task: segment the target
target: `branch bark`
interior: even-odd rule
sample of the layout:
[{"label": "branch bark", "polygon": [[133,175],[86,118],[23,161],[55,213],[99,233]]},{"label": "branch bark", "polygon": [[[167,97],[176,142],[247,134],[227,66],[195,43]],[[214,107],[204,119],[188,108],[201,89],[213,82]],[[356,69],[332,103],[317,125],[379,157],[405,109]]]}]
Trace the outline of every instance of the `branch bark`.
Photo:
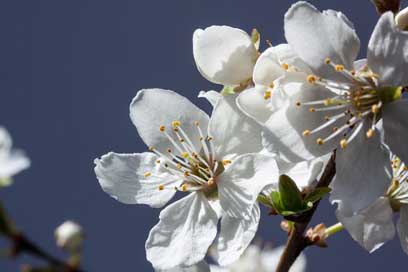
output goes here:
[{"label": "branch bark", "polygon": [[62,272],[85,272],[79,268],[73,266],[67,262],[61,260],[48,253],[43,249],[39,246],[33,242],[21,232],[15,230],[14,225],[11,221],[9,217],[4,209],[0,203],[1,230],[2,234],[11,241],[12,245],[11,256],[16,257],[22,253],[26,253],[36,257],[43,260],[53,267],[56,270]]},{"label": "branch bark", "polygon": [[[296,260],[302,251],[307,247],[313,244],[305,235],[305,231],[313,216],[318,206],[320,201],[316,202],[313,208],[307,212],[298,216],[287,217],[288,220],[295,222],[293,227],[289,234],[289,236],[283,253],[280,259],[276,272],[287,272]],[[316,188],[321,187],[328,187],[336,173],[335,162],[335,151],[332,155],[326,166],[321,178],[316,184]]]}]

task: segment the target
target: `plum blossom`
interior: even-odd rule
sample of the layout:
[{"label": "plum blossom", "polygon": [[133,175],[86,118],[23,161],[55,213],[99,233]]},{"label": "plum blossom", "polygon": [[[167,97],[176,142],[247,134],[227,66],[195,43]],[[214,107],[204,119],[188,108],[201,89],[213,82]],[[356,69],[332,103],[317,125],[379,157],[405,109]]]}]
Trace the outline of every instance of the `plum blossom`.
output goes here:
[{"label": "plum blossom", "polygon": [[[250,272],[254,271],[261,272],[272,272],[276,271],[279,260],[284,248],[283,246],[275,248],[266,248],[262,249],[258,245],[252,244],[245,251],[238,260],[228,266],[224,267],[213,265],[208,265],[205,261],[190,267],[178,267],[172,270],[160,271],[155,271],[158,272],[232,272]],[[306,271],[306,265],[307,263],[305,255],[302,253],[291,267],[290,272],[301,272]]]},{"label": "plum blossom", "polygon": [[[275,80],[270,93],[249,94],[250,90],[246,91],[237,99],[241,109],[264,125],[269,130],[264,135],[265,146],[278,151],[282,157],[293,162],[312,159],[321,156],[339,148],[336,162],[337,174],[332,187],[332,202],[349,206],[348,211],[353,213],[366,207],[382,194],[391,175],[388,152],[382,145],[383,141],[403,160],[408,158],[408,149],[405,144],[405,140],[408,136],[408,124],[406,118],[408,108],[406,100],[401,99],[401,87],[408,84],[408,54],[408,33],[401,31],[396,25],[392,13],[386,13],[381,16],[372,34],[368,47],[367,59],[355,61],[361,44],[352,24],[342,13],[331,10],[320,12],[312,5],[302,1],[293,5],[285,15],[285,35],[290,49],[298,65],[287,62],[282,63],[287,73]],[[262,97],[264,106],[258,107],[253,105],[261,105]],[[380,120],[384,125],[379,126]],[[305,71],[304,64],[308,66]]]},{"label": "plum blossom", "polygon": [[159,223],[153,227],[146,242],[147,258],[157,270],[164,270],[179,266],[190,266],[199,262],[204,258],[209,247],[216,238],[218,221],[221,217],[220,232],[216,243],[219,251],[218,262],[226,265],[236,260],[254,237],[259,222],[260,212],[255,200],[266,184],[278,180],[278,168],[273,156],[258,153],[262,148],[260,132],[260,126],[239,111],[235,103],[235,95],[222,98],[217,103],[210,117],[185,98],[172,91],[159,89],[146,89],[138,92],[130,106],[130,117],[143,141],[149,146],[150,152],[127,154],[108,153],[95,161],[95,172],[103,190],[117,200],[126,204],[145,204],[155,208],[163,207],[178,191],[187,194],[182,198],[174,202],[161,211]]},{"label": "plum blossom", "polygon": [[23,170],[30,166],[30,161],[25,155],[22,151],[12,149],[12,140],[8,132],[4,127],[0,127],[0,187],[10,185],[11,183],[11,178],[18,173]]},{"label": "plum blossom", "polygon": [[55,233],[56,242],[59,247],[64,249],[70,252],[77,252],[82,246],[83,241],[84,237],[83,231],[81,226],[76,223],[72,221],[67,221],[62,224],[56,228]]},{"label": "plum blossom", "polygon": [[229,86],[235,86],[246,83],[251,80],[254,65],[258,56],[257,49],[250,36],[244,31],[240,29],[227,26],[218,26],[214,25],[204,29],[197,29],[193,35],[193,52],[196,65],[202,76],[211,82]]},{"label": "plum blossom", "polygon": [[401,246],[405,253],[408,254],[408,169],[405,164],[401,162],[398,158],[394,156],[392,163],[394,175],[389,187],[385,192],[368,207],[356,214],[349,217],[347,212],[345,213],[341,206],[337,211],[337,216],[344,226],[349,232],[353,239],[370,252],[374,251],[380,247],[386,242],[394,238],[395,234],[395,229],[393,219],[394,213],[399,212],[399,219],[397,223],[397,229],[400,240]]}]

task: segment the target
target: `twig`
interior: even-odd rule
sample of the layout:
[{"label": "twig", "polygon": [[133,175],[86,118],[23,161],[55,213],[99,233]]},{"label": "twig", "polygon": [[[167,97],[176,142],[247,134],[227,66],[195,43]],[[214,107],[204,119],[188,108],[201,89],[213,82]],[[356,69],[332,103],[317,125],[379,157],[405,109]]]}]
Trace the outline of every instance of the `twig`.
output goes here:
[{"label": "twig", "polygon": [[[287,272],[296,260],[302,251],[307,247],[313,244],[305,235],[305,231],[315,212],[319,202],[316,202],[313,208],[307,212],[298,216],[287,217],[286,219],[296,222],[290,232],[284,251],[280,259],[276,272]],[[335,164],[335,152],[334,152],[326,166],[322,176],[316,185],[316,188],[321,187],[328,187],[336,173]]]},{"label": "twig", "polygon": [[2,219],[6,222],[8,227],[4,229],[2,234],[12,242],[11,256],[16,257],[22,253],[26,253],[36,257],[45,261],[55,269],[61,272],[85,272],[79,268],[73,266],[67,262],[61,260],[48,253],[40,247],[33,242],[21,232],[15,230],[13,225],[1,204],[0,205],[0,214]]}]

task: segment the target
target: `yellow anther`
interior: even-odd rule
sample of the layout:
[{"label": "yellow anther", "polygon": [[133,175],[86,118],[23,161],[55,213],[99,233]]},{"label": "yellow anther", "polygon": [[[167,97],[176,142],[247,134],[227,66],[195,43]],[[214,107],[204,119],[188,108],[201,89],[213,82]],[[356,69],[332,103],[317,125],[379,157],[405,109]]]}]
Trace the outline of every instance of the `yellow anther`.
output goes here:
[{"label": "yellow anther", "polygon": [[336,132],[338,129],[338,127],[333,127],[333,132]]},{"label": "yellow anther", "polygon": [[187,191],[187,185],[185,184],[184,183],[181,187],[181,188],[183,192]]},{"label": "yellow anther", "polygon": [[213,137],[209,136],[207,138],[208,142],[209,141],[213,140]]},{"label": "yellow anther", "polygon": [[170,148],[168,148],[167,151],[169,153],[171,153],[172,152]]},{"label": "yellow anther", "polygon": [[316,140],[316,143],[319,145],[323,145],[324,143],[323,139],[319,138]]},{"label": "yellow anther", "polygon": [[199,126],[199,122],[197,121],[194,122],[195,126]]},{"label": "yellow anther", "polygon": [[149,151],[154,151],[156,149],[153,147],[149,147],[149,149],[148,147]]},{"label": "yellow anther", "polygon": [[194,152],[193,151],[192,156],[195,158],[199,157],[198,156],[198,154]]},{"label": "yellow anther", "polygon": [[156,159],[156,163],[159,164],[162,162],[158,159],[157,161]]},{"label": "yellow anther", "polygon": [[209,186],[212,186],[214,183],[214,179],[212,178],[210,178],[207,183],[208,183]]},{"label": "yellow anther", "polygon": [[307,80],[310,84],[314,84],[317,80],[316,76],[314,75],[309,75],[307,76]]},{"label": "yellow anther", "polygon": [[164,185],[162,184],[161,183],[158,187],[158,188],[160,191],[164,190]]},{"label": "yellow anther", "polygon": [[330,58],[326,58],[324,62],[327,64],[330,64],[331,63],[331,59]]},{"label": "yellow anther", "polygon": [[375,105],[372,105],[371,109],[372,113],[377,114],[379,113],[379,108],[377,104],[373,104]]},{"label": "yellow anther", "polygon": [[309,108],[310,113],[311,112],[315,112],[315,108],[314,107],[310,107],[312,108]]},{"label": "yellow anther", "polygon": [[350,72],[352,76],[355,76],[356,72],[355,70],[351,70]]},{"label": "yellow anther", "polygon": [[189,156],[188,152],[182,152],[181,155],[184,159],[185,158],[189,157]]},{"label": "yellow anther", "polygon": [[149,177],[150,175],[151,177],[151,172],[145,172],[144,175],[145,178]]},{"label": "yellow anther", "polygon": [[233,161],[229,160],[223,160],[222,162],[224,166],[229,164]]},{"label": "yellow anther", "polygon": [[302,134],[304,135],[302,136],[309,136],[311,132],[310,130],[304,130]]},{"label": "yellow anther", "polygon": [[271,98],[271,91],[265,91],[264,95],[264,99],[267,100]]},{"label": "yellow anther", "polygon": [[161,125],[159,129],[160,129],[161,132],[164,132],[165,130],[165,126],[163,125]]},{"label": "yellow anther", "polygon": [[300,107],[301,106],[301,102],[299,101],[297,101],[296,104],[297,107]]},{"label": "yellow anther", "polygon": [[374,135],[374,130],[370,128],[366,133],[366,137],[368,138],[372,138]]},{"label": "yellow anther", "polygon": [[179,169],[183,168],[181,167],[183,166],[179,163],[177,163],[176,167]]},{"label": "yellow anther", "polygon": [[173,121],[172,124],[173,128],[177,128],[177,127],[181,126],[181,122],[176,120],[177,121]]},{"label": "yellow anther", "polygon": [[344,71],[345,67],[342,65],[335,65],[335,70],[338,72]]},{"label": "yellow anther", "polygon": [[282,63],[281,65],[284,70],[288,70],[289,69],[289,65],[286,63]]},{"label": "yellow anther", "polygon": [[331,99],[327,99],[324,101],[324,105],[327,106],[331,105],[333,102],[333,100]]},{"label": "yellow anther", "polygon": [[327,121],[329,121],[331,119],[330,116],[326,116],[323,118]]},{"label": "yellow anther", "polygon": [[408,171],[408,167],[404,165],[402,169],[404,171]]},{"label": "yellow anther", "polygon": [[346,139],[342,139],[340,142],[341,149],[342,147],[343,149],[347,147],[347,143],[348,144]]},{"label": "yellow anther", "polygon": [[186,170],[183,174],[185,178],[186,177],[190,176],[190,173],[187,171]]},{"label": "yellow anther", "polygon": [[273,82],[269,84],[269,88],[273,89],[275,86]]}]

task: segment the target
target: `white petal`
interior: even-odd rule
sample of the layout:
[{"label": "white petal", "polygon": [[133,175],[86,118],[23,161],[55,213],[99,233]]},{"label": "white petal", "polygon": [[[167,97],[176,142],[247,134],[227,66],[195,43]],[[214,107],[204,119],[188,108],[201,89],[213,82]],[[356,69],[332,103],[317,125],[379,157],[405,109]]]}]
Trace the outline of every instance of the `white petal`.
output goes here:
[{"label": "white petal", "polygon": [[219,176],[218,182],[217,180],[220,203],[223,210],[227,215],[232,217],[250,219],[251,217],[253,205],[256,201],[259,194],[267,184],[274,183],[278,180],[279,175],[279,171],[274,157],[260,154],[245,154],[233,160],[231,165]]},{"label": "white petal", "polygon": [[317,145],[317,139],[320,138],[324,139],[333,133],[332,129],[336,126],[340,127],[345,124],[345,120],[337,120],[332,125],[320,130],[319,132],[308,136],[302,136],[305,130],[312,130],[322,125],[326,122],[326,116],[329,115],[333,116],[345,110],[339,109],[335,111],[320,111],[310,112],[310,106],[304,106],[296,107],[298,101],[302,103],[312,101],[324,100],[336,96],[331,91],[321,86],[305,83],[303,84],[292,84],[294,94],[288,98],[288,102],[278,110],[273,113],[265,125],[268,130],[264,135],[264,146],[273,145],[289,162],[299,162],[316,158],[329,153],[337,147],[342,135],[336,137],[322,145]]},{"label": "white petal", "polygon": [[395,17],[395,21],[398,27],[402,30],[406,30],[408,27],[408,7],[407,7],[398,12],[398,13]]},{"label": "white petal", "polygon": [[156,269],[169,269],[179,265],[190,266],[203,260],[209,247],[213,241],[216,235],[218,218],[205,197],[200,193],[192,193],[166,207],[160,214],[160,220],[158,224],[153,227],[146,242],[146,250],[147,258]]},{"label": "white petal", "polygon": [[[261,256],[262,264],[264,268],[264,272],[275,272],[284,249],[284,245],[276,248],[268,249],[262,251]],[[301,253],[296,260],[292,266],[289,271],[292,272],[301,272],[306,271],[306,266],[307,262],[305,254]]]},{"label": "white petal", "polygon": [[277,79],[286,73],[286,70],[282,66],[282,64],[288,64],[291,70],[295,68],[300,71],[310,74],[311,72],[307,64],[302,61],[296,54],[288,44],[281,44],[276,46],[269,48],[262,53],[258,59],[254,68],[253,80],[255,84],[260,85],[268,86],[272,83]]},{"label": "white petal", "polygon": [[285,16],[285,36],[289,44],[296,53],[314,70],[317,75],[328,78],[339,78],[340,74],[335,72],[333,68],[325,63],[325,59],[330,58],[334,64],[343,64],[347,69],[352,69],[353,63],[359,51],[360,43],[352,25],[342,13],[329,10],[322,13],[309,3],[301,1],[295,4],[289,9]]},{"label": "white petal", "polygon": [[210,271],[210,266],[204,261],[202,261],[194,265],[185,267],[184,266],[180,266],[169,269],[163,270],[155,270],[155,272],[209,272],[213,270],[211,269]]},{"label": "white petal", "polygon": [[213,272],[232,272],[227,268],[221,267],[216,265],[210,265],[210,271]]},{"label": "white petal", "polygon": [[285,174],[291,177],[296,183],[299,188],[305,188],[311,185],[318,177],[322,172],[325,165],[330,157],[330,153],[329,155],[324,156],[313,160],[300,162],[301,163],[288,163],[282,160],[277,160],[281,175]]},{"label": "white petal", "polygon": [[269,102],[264,97],[265,92],[269,88],[262,86],[256,86],[253,88],[247,89],[240,93],[237,98],[236,102],[240,110],[260,124],[264,124],[269,118],[272,113],[268,106]]},{"label": "white petal", "polygon": [[214,107],[223,96],[218,92],[211,90],[213,91],[200,91],[198,96],[199,98],[203,98],[207,99],[210,104]]},{"label": "white petal", "polygon": [[393,213],[388,198],[380,197],[366,209],[355,215],[349,217],[343,213],[341,205],[336,214],[339,220],[349,232],[353,239],[357,241],[360,245],[370,252],[374,251],[393,238],[395,234],[395,229],[393,221]]},{"label": "white petal", "polygon": [[209,118],[208,115],[197,107],[186,98],[172,91],[159,89],[145,89],[139,91],[133,100],[130,106],[130,116],[133,123],[136,127],[140,136],[149,147],[153,147],[165,153],[168,147],[177,152],[177,150],[170,142],[166,136],[160,130],[160,126],[166,126],[166,131],[177,141],[178,138],[174,135],[171,125],[172,121],[180,121],[182,129],[187,133],[196,148],[200,147],[199,140],[199,135],[194,123],[196,121],[198,121],[202,130],[206,131]]},{"label": "white petal", "polygon": [[[174,187],[179,185],[181,182],[180,178],[169,174],[155,161],[159,158],[155,154],[147,152],[139,154],[117,154],[111,152],[95,160],[95,172],[102,189],[111,196],[121,202],[127,204],[146,204],[152,207],[162,207],[172,198],[175,193]],[[160,183],[165,185],[164,190],[159,190]],[[150,176],[145,177],[145,173],[150,173]]]},{"label": "white petal", "polygon": [[403,205],[400,210],[400,218],[397,225],[397,228],[400,240],[401,246],[405,253],[408,254],[408,207],[407,205]]},{"label": "white petal", "polygon": [[383,112],[383,123],[385,142],[391,149],[393,153],[397,155],[402,161],[408,162],[408,146],[407,142],[408,136],[408,101],[405,99],[397,101],[385,105]]},{"label": "white petal", "polygon": [[10,135],[6,129],[5,127],[0,126],[0,156],[4,156],[2,155],[7,154],[10,152],[12,145],[12,140]]},{"label": "white petal", "polygon": [[257,52],[250,36],[245,32],[239,29],[226,26],[212,26],[203,30],[198,28],[194,33],[193,38],[193,52],[195,61],[198,69],[203,76],[211,82],[226,85],[237,85],[251,78],[257,55]]},{"label": "white petal", "polygon": [[391,180],[391,174],[392,172],[389,159],[389,154],[382,145],[379,133],[375,133],[372,138],[367,139],[364,133],[371,124],[365,124],[363,131],[344,149],[338,149],[336,159],[336,176],[331,185],[332,189],[331,196],[331,202],[340,202],[345,216],[350,216],[366,208],[379,197],[384,194]]},{"label": "white petal", "polygon": [[235,218],[227,216],[222,216],[221,221],[220,234],[217,241],[217,261],[221,266],[225,266],[229,265],[237,260],[248,246],[253,239],[257,231],[260,217],[260,209],[258,204],[254,204],[252,209],[251,216],[248,221],[240,218]]},{"label": "white petal", "polygon": [[408,84],[408,32],[400,30],[396,25],[394,20],[394,16],[392,12],[387,12],[381,16],[373,32],[369,42],[367,60],[369,66],[373,71],[379,75],[379,83],[384,86],[404,86]]},{"label": "white petal", "polygon": [[0,179],[6,179],[10,178],[23,170],[27,169],[30,165],[31,163],[29,159],[25,154],[24,152],[20,151],[11,151],[11,152],[4,156],[0,156]]},{"label": "white petal", "polygon": [[213,140],[215,149],[216,159],[221,159],[227,155],[237,155],[254,152],[258,152],[262,149],[261,126],[240,111],[235,102],[237,95],[229,95],[220,100],[214,109],[209,124],[209,135],[213,137]]}]

